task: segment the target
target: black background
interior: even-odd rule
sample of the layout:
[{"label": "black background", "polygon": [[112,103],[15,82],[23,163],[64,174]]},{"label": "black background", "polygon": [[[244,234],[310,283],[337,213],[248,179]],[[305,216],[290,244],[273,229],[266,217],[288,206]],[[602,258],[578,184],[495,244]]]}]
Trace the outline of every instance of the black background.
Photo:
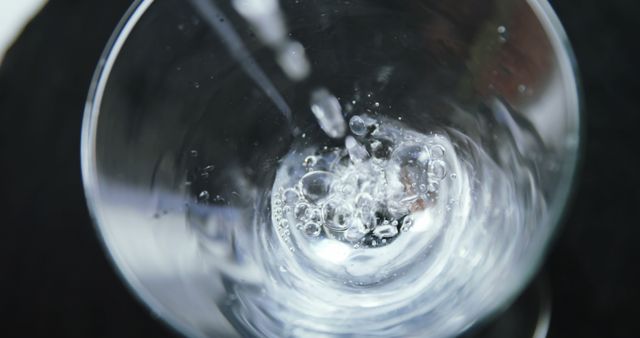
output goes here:
[{"label": "black background", "polygon": [[[108,262],[89,219],[82,190],[79,159],[80,126],[84,103],[93,70],[110,34],[131,1],[50,0],[42,12],[32,21],[7,55],[0,68],[0,287],[0,336],[43,337],[176,337],[174,333],[158,320],[129,293]],[[637,220],[640,208],[639,132],[639,51],[640,2],[633,0],[556,0],[553,4],[573,44],[581,72],[585,106],[586,143],[578,186],[564,226],[548,258],[545,270],[551,283],[554,304],[550,337],[640,337],[640,277],[640,224]]]}]

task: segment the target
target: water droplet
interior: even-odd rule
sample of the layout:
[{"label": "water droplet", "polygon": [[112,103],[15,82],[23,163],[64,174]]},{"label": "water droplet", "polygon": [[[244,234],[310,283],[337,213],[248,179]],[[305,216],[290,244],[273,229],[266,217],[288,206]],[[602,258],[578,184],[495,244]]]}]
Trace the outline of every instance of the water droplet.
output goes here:
[{"label": "water droplet", "polygon": [[201,201],[207,201],[209,199],[210,195],[208,191],[204,190],[199,193],[198,198]]},{"label": "water droplet", "polygon": [[521,94],[525,94],[527,90],[527,88],[524,84],[520,84],[518,87],[518,92]]},{"label": "water droplet", "polygon": [[350,119],[349,124],[349,126],[352,132],[356,135],[360,136],[364,136],[368,133],[367,126],[361,116],[355,115]]},{"label": "water droplet", "polygon": [[508,33],[506,27],[504,26],[499,26],[497,29],[499,36],[498,38],[499,42],[504,43],[506,42],[508,37]]},{"label": "water droplet", "polygon": [[317,120],[322,130],[330,137],[335,138],[339,138],[344,136],[346,132],[346,124],[342,115],[342,110],[340,104],[336,98],[330,92],[323,88],[314,91],[311,96],[311,109]]},{"label": "water droplet", "polygon": [[350,159],[355,163],[359,163],[367,159],[369,155],[365,147],[356,140],[351,136],[347,136],[345,142],[345,146],[348,152]]},{"label": "water droplet", "polygon": [[317,161],[317,157],[312,155],[306,157],[303,162],[303,166],[307,169],[311,169],[312,168],[316,165]]},{"label": "water droplet", "polygon": [[310,237],[318,237],[321,233],[321,226],[314,222],[309,222],[304,225],[304,234]]},{"label": "water droplet", "polygon": [[276,58],[278,63],[289,78],[295,81],[299,81],[307,77],[311,69],[309,62],[306,57],[304,47],[298,41],[289,41],[277,51],[277,56]]}]

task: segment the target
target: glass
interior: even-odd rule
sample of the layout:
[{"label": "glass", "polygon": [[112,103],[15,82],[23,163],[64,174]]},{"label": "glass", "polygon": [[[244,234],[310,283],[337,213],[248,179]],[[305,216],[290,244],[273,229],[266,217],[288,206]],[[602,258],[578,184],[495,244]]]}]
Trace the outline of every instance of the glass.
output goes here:
[{"label": "glass", "polygon": [[[248,23],[231,3],[219,1],[208,17],[184,0],[136,1],[114,34],[97,69],[87,104],[83,129],[82,166],[87,199],[96,224],[115,265],[132,289],[153,311],[185,335],[199,337],[272,336],[413,336],[455,337],[510,304],[536,271],[561,217],[573,181],[579,145],[579,94],[572,54],[560,25],[546,1],[529,0],[387,1],[280,1],[290,39],[304,47],[284,54],[294,57],[302,52],[309,59],[310,76],[297,78],[276,56],[264,33]],[[356,176],[355,188],[362,196],[362,181],[397,180],[399,196],[370,214],[373,225],[362,223],[362,233],[350,232],[365,208],[355,198],[345,171]],[[317,114],[337,105],[348,122],[348,138],[329,137],[318,127]],[[326,193],[341,202],[331,204]]]}]

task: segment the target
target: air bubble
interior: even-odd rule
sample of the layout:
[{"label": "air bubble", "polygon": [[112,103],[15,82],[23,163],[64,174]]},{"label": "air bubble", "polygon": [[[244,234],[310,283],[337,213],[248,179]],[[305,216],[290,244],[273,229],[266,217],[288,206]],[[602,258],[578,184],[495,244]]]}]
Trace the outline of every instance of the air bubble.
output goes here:
[{"label": "air bubble", "polygon": [[430,162],[429,167],[429,173],[430,177],[432,177],[438,180],[440,180],[444,178],[446,174],[446,165],[445,161],[438,160]]},{"label": "air bubble", "polygon": [[308,215],[309,214],[308,218],[312,221],[317,222],[321,222],[322,220],[322,213],[320,209],[318,208],[312,208],[314,209],[309,209]]},{"label": "air bubble", "polygon": [[360,116],[356,115],[350,119],[349,124],[350,129],[353,133],[354,134],[360,136],[365,136],[367,133],[367,127],[364,120]]},{"label": "air bubble", "polygon": [[293,189],[289,188],[290,189],[285,190],[282,195],[283,196],[282,198],[286,204],[291,205],[292,205],[298,201],[300,197],[297,191]]},{"label": "air bubble", "polygon": [[344,202],[333,200],[328,202],[323,206],[322,213],[326,226],[332,230],[337,231],[343,231],[347,229],[351,220],[353,212],[348,207],[344,205]]},{"label": "air bubble", "polygon": [[307,200],[312,202],[316,202],[326,197],[329,192],[331,183],[333,179],[333,174],[323,171],[315,171],[307,174],[302,177],[300,181],[300,189],[303,195]]},{"label": "air bubble", "polygon": [[314,222],[309,222],[304,225],[304,234],[310,237],[317,237],[321,234],[321,230],[322,230],[320,225]]},{"label": "air bubble", "polygon": [[305,203],[299,203],[298,205],[297,203],[294,209],[294,217],[297,219],[304,219],[307,215],[307,213],[309,209],[309,205]]},{"label": "air bubble", "polygon": [[431,155],[432,159],[443,159],[443,158],[445,154],[445,148],[441,145],[433,145],[430,150],[431,150]]}]

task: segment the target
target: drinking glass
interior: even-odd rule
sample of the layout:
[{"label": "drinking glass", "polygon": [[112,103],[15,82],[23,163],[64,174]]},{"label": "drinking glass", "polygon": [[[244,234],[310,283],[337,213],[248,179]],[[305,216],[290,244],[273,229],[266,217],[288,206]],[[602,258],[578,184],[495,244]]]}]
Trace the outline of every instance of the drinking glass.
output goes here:
[{"label": "drinking glass", "polygon": [[[217,1],[213,12],[203,13],[184,0],[136,0],[116,29],[100,61],[88,97],[82,134],[82,168],[87,199],[96,227],[116,268],[134,293],[160,317],[186,336],[203,337],[263,336],[268,337],[454,337],[504,309],[513,301],[537,270],[560,221],[574,180],[580,138],[579,93],[574,60],[564,32],[546,0],[421,0],[399,1],[353,0],[282,0],[278,5],[286,22],[287,37],[298,42],[310,65],[309,77],[295,82],[286,74],[260,31],[241,16],[231,2]],[[428,152],[430,166],[438,151],[446,151],[451,161],[432,204],[433,215],[415,220],[414,228],[383,244],[371,235],[357,247],[325,229],[306,237],[304,228],[278,229],[274,185],[297,144],[344,153],[344,140],[327,137],[318,126],[309,102],[319,87],[334,95],[347,122],[359,115],[394,130],[407,130],[419,140],[443,138],[447,146],[431,145]],[[433,214],[444,217],[436,228]],[[246,66],[261,73],[259,81]],[[304,251],[314,240],[316,251]]]}]

